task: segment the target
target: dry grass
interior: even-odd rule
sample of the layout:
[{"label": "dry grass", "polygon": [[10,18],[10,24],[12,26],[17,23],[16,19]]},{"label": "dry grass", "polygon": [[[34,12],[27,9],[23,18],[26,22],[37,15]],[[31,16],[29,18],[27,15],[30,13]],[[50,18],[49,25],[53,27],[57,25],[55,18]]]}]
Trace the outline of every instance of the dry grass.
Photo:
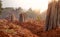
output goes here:
[{"label": "dry grass", "polygon": [[54,30],[46,31],[45,33],[44,28],[44,22],[43,21],[39,21],[38,23],[38,21],[34,21],[30,22],[31,21],[27,22],[21,23],[17,21],[13,22],[3,19],[4,20],[0,20],[0,37],[60,37],[60,29],[58,28]]}]

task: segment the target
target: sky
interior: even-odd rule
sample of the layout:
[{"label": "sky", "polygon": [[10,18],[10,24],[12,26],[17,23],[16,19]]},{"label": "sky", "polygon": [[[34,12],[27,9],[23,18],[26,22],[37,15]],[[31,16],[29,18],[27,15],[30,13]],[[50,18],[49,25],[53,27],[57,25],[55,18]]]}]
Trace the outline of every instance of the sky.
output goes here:
[{"label": "sky", "polygon": [[21,7],[24,9],[28,10],[30,8],[34,9],[32,10],[36,9],[40,9],[41,12],[45,11],[48,7],[48,0],[2,0],[3,5],[2,6],[3,8],[8,7],[12,7],[16,8]]}]

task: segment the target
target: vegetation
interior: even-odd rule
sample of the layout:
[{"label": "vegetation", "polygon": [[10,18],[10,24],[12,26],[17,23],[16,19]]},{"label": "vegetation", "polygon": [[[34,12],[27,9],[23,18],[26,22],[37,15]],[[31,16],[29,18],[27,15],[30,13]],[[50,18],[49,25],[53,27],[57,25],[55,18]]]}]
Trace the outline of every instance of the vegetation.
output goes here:
[{"label": "vegetation", "polygon": [[39,15],[38,17],[37,15],[37,21],[40,21],[41,20]]},{"label": "vegetation", "polygon": [[[60,2],[56,2],[55,1],[49,4],[48,9],[47,11],[48,13],[47,13],[47,18],[46,18],[46,21],[45,20],[41,20],[40,14],[39,16],[35,14],[34,11],[31,8],[26,13],[23,13],[24,12],[23,9],[19,8],[15,10],[7,8],[5,9],[6,11],[3,12],[8,12],[4,15],[4,13],[3,14],[4,15],[4,18],[7,15],[9,17],[8,15],[9,15],[10,12],[12,13],[10,14],[11,16],[10,16],[11,18],[7,18],[7,19],[6,18],[5,19],[0,19],[0,37],[60,37],[60,28],[58,27],[60,25]],[[18,15],[19,15],[19,20],[14,20],[14,18],[13,15],[11,15],[11,14],[14,14],[15,13],[16,15],[14,15],[15,16],[17,15],[17,18],[18,18]],[[0,13],[2,8],[1,8],[2,5],[0,0]],[[24,20],[27,19],[27,21],[22,21]],[[37,20],[35,20],[35,16]],[[46,22],[46,25],[45,25],[45,22]],[[30,18],[32,18],[31,20]],[[27,15],[24,15],[27,14]],[[25,17],[25,16],[27,16]],[[9,20],[9,19],[11,19]],[[12,12],[11,12],[12,11]],[[20,15],[19,14],[20,14]]]},{"label": "vegetation", "polygon": [[48,31],[52,29],[56,29],[58,26],[60,22],[59,23],[60,17],[60,13],[59,15],[60,11],[60,5],[59,0],[57,3],[56,0],[53,1],[53,2],[49,4],[48,9],[47,13],[48,11],[47,15],[46,22],[46,31]]},{"label": "vegetation", "polygon": [[[34,21],[30,22],[30,21],[22,23],[16,22],[11,22],[7,20],[3,19],[1,20],[0,21],[0,37],[58,37],[56,36],[60,37],[59,33],[60,35],[60,29],[57,29],[57,28],[54,30],[55,29],[48,31],[45,32],[44,29],[44,24],[43,23],[45,22],[40,21],[42,22]],[[43,26],[42,27],[42,25],[43,25]]]},{"label": "vegetation", "polygon": [[1,15],[2,5],[1,0],[0,1],[0,13]]}]

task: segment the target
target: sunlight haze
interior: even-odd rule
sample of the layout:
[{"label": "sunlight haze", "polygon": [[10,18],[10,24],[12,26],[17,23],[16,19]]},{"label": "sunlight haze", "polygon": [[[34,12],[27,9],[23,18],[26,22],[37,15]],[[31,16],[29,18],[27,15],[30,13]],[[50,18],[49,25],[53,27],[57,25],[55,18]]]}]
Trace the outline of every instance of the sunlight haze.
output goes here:
[{"label": "sunlight haze", "polygon": [[21,7],[24,9],[29,10],[27,9],[32,8],[33,10],[36,9],[40,9],[40,13],[41,12],[45,11],[48,7],[48,0],[2,0],[3,6],[1,7],[12,7],[16,8]]}]

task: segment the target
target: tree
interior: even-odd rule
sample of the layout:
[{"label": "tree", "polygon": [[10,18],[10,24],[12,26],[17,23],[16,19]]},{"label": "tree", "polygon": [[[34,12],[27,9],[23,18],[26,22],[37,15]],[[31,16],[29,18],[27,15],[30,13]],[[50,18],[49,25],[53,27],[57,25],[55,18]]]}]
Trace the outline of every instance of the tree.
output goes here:
[{"label": "tree", "polygon": [[2,6],[1,0],[0,1],[0,12],[1,14]]},{"label": "tree", "polygon": [[60,15],[59,12],[60,14],[59,10],[60,12],[59,8],[60,9],[59,5],[60,3],[59,3],[55,1],[51,3],[50,3],[48,7],[47,15],[46,20],[46,31],[50,30],[55,29],[57,28],[59,24],[59,21],[60,17],[59,19]]},{"label": "tree", "polygon": [[17,9],[16,9],[19,14],[24,12],[22,8],[20,7]]}]

